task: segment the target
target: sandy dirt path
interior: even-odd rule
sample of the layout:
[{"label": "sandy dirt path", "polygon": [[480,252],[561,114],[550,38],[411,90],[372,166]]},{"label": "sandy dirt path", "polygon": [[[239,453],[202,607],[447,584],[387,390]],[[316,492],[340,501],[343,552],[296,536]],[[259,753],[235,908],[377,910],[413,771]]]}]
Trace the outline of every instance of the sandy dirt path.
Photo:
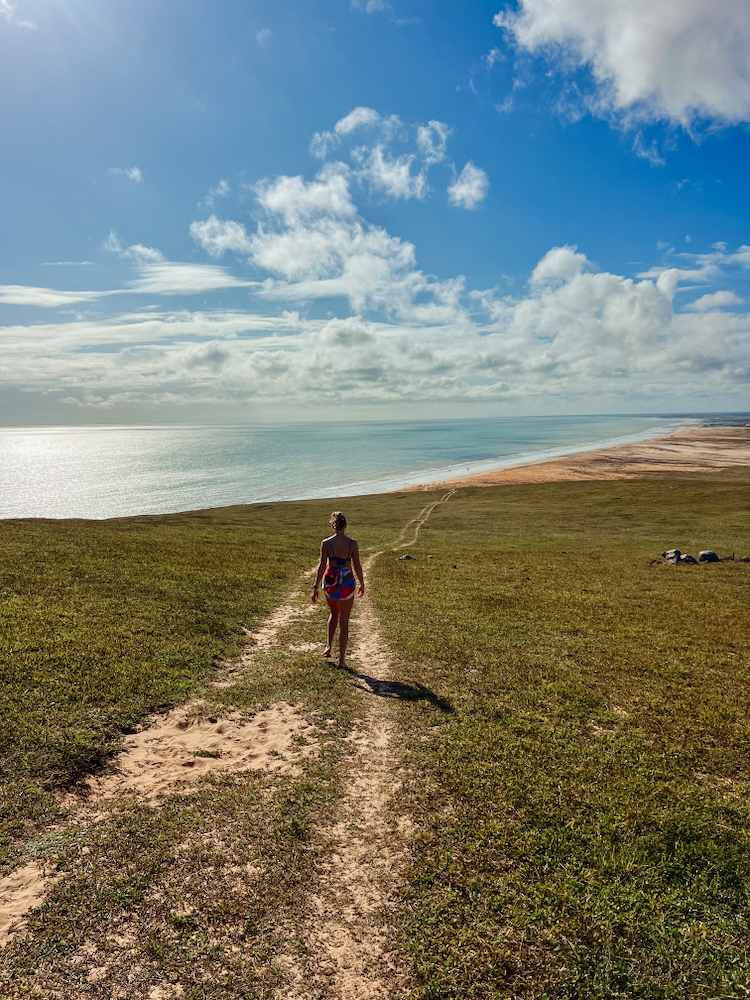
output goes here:
[{"label": "sandy dirt path", "polygon": [[[348,753],[344,765],[344,792],[329,826],[318,833],[324,857],[318,888],[312,897],[302,934],[302,958],[282,958],[280,965],[292,983],[278,993],[279,998],[334,1000],[395,1000],[405,988],[406,978],[388,937],[388,914],[401,883],[410,837],[410,823],[398,798],[404,774],[399,747],[400,731],[394,716],[394,700],[409,696],[408,687],[394,678],[394,663],[380,630],[369,593],[359,602],[349,671],[356,686],[361,690],[366,712],[349,739]],[[436,508],[447,502],[456,490],[450,490],[436,501],[425,506],[417,517],[406,524],[390,552],[411,547]],[[367,576],[374,563],[386,550],[370,555],[363,565]]]},{"label": "sandy dirt path", "polygon": [[[349,739],[344,766],[344,792],[335,821],[319,832],[326,849],[320,891],[311,901],[303,930],[305,951],[314,956],[314,972],[295,959],[287,964],[286,974],[297,981],[296,994],[285,988],[284,997],[379,998],[396,997],[402,976],[389,950],[384,917],[398,884],[408,842],[408,819],[398,811],[397,796],[402,776],[392,699],[402,697],[404,685],[394,680],[390,654],[383,640],[369,595],[359,602],[350,671],[354,685],[362,692],[366,713]],[[103,773],[89,779],[71,811],[79,822],[84,811],[93,822],[105,817],[108,804],[127,794],[152,802],[165,795],[189,791],[200,778],[211,772],[265,769],[293,775],[316,747],[315,734],[298,706],[280,703],[248,719],[233,711],[207,715],[205,702],[196,699],[149,719],[139,731],[125,738],[122,750]],[[247,651],[226,666],[207,687],[226,688],[252,667],[255,654],[286,642],[294,626],[316,610],[302,601],[310,574],[308,569],[280,605],[253,631],[247,631]],[[36,861],[22,865],[0,881],[0,948],[24,928],[27,914],[46,900],[59,875]],[[396,552],[416,544],[421,530],[438,506],[448,501],[455,491],[451,489],[406,523],[389,551]],[[363,560],[366,574],[385,549]]]}]

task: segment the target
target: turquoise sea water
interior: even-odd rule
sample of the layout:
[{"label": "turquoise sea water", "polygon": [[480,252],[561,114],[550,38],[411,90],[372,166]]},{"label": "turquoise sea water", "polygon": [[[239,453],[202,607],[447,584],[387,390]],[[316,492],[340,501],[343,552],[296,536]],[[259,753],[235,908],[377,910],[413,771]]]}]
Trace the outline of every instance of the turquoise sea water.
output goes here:
[{"label": "turquoise sea water", "polygon": [[231,426],[200,426],[0,428],[0,517],[71,517],[102,518],[139,513],[159,513],[260,501],[344,496],[385,491],[465,473],[518,464],[605,443],[636,440],[670,430],[688,419],[639,416],[568,416],[417,421]]}]

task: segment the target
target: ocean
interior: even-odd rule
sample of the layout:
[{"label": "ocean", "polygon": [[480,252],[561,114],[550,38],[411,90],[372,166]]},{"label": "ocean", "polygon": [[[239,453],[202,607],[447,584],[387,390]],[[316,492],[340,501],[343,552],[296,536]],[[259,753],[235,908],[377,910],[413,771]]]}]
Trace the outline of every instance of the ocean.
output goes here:
[{"label": "ocean", "polygon": [[567,416],[235,426],[132,426],[0,428],[0,517],[103,518],[133,514],[150,514],[264,501],[336,497],[382,492],[462,474],[524,463],[605,444],[622,443],[647,438],[691,421],[686,418],[635,416]]}]

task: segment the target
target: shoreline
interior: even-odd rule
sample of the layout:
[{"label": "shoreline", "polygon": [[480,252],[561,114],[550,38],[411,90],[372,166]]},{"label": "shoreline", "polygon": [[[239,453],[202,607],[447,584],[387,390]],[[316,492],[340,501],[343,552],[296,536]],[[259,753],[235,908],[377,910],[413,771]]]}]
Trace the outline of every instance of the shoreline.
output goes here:
[{"label": "shoreline", "polygon": [[722,425],[699,426],[684,425],[668,433],[633,442],[600,446],[553,457],[527,461],[471,474],[422,483],[412,488],[425,492],[439,487],[521,485],[552,482],[599,481],[667,477],[676,473],[715,472],[750,465],[750,426]]},{"label": "shoreline", "polygon": [[750,467],[750,423],[702,423],[697,419],[686,419],[600,442],[592,442],[529,453],[419,472],[389,480],[350,482],[334,488],[337,492],[263,497],[157,510],[141,510],[96,516],[76,514],[1,514],[0,521],[37,520],[48,521],[85,520],[99,523],[136,517],[143,518],[215,510],[231,507],[338,500],[432,491],[444,488],[537,484],[551,482],[598,481],[667,477],[685,473],[716,472],[743,466]]}]

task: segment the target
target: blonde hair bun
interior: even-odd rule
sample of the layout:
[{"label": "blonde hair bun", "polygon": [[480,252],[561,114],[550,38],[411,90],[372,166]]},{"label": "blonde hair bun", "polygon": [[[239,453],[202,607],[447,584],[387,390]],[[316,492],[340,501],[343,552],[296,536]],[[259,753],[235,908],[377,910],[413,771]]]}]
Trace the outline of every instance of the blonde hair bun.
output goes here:
[{"label": "blonde hair bun", "polygon": [[342,511],[333,511],[329,518],[329,525],[336,531],[343,531],[347,525],[347,520]]}]

